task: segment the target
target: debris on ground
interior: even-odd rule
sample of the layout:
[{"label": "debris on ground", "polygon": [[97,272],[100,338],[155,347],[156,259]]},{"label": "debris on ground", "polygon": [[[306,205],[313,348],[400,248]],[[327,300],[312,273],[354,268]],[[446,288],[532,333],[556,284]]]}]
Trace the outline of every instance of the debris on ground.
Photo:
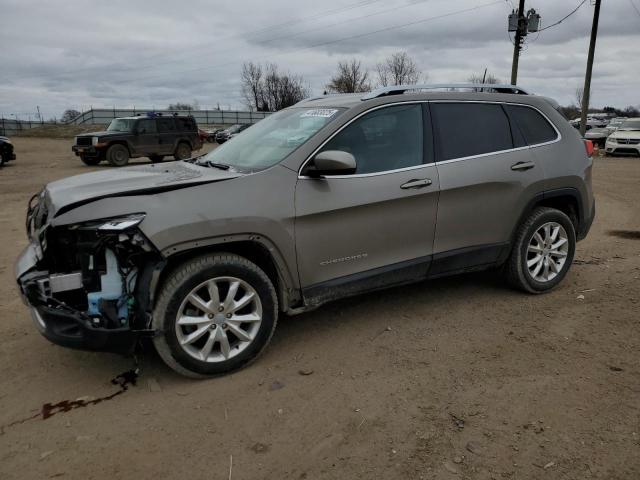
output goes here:
[{"label": "debris on ground", "polygon": [[280,390],[280,389],[284,388],[285,384],[277,380],[270,385],[269,390],[272,391]]},{"label": "debris on ground", "polygon": [[480,444],[476,442],[472,441],[468,441],[466,445],[466,450],[476,455],[481,455],[482,453],[482,448]]},{"label": "debris on ground", "polygon": [[449,413],[449,414],[457,428],[462,429],[463,429],[465,425],[465,421],[461,418],[452,413]]},{"label": "debris on ground", "polygon": [[152,378],[147,379],[147,385],[150,392],[154,393],[158,393],[162,391],[161,387],[156,379],[152,377]]}]

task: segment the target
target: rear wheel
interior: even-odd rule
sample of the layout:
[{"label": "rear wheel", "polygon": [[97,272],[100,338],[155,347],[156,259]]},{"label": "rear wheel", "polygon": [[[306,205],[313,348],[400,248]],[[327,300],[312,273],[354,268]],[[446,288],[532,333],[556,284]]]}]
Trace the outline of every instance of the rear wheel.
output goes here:
[{"label": "rear wheel", "polygon": [[576,241],[575,228],[570,218],[564,212],[543,206],[535,209],[519,228],[516,237],[510,257],[505,265],[507,278],[510,284],[517,288],[532,293],[541,293],[551,290],[561,282],[570,268],[575,252]]},{"label": "rear wheel", "polygon": [[118,167],[127,165],[129,160],[129,151],[124,145],[118,144],[110,146],[107,152],[107,159],[110,164]]},{"label": "rear wheel", "polygon": [[163,161],[164,157],[163,155],[150,155],[149,158],[153,163],[158,163]]},{"label": "rear wheel", "polygon": [[81,155],[80,158],[83,163],[89,166],[94,166],[99,164],[101,160],[99,157],[89,157],[85,155]]},{"label": "rear wheel", "polygon": [[184,375],[197,378],[219,375],[244,367],[256,358],[266,347],[275,329],[278,312],[277,298],[274,287],[265,273],[253,263],[242,257],[231,254],[217,254],[199,257],[189,261],[169,275],[162,288],[153,313],[153,326],[157,333],[153,341],[159,354],[172,369]]},{"label": "rear wheel", "polygon": [[179,143],[174,154],[174,158],[177,160],[183,160],[187,159],[191,157],[191,147],[186,142],[183,142]]}]

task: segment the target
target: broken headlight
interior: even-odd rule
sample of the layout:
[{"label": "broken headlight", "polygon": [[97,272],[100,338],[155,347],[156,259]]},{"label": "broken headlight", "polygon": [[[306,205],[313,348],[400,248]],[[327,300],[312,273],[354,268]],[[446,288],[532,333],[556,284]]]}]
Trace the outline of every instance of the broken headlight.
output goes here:
[{"label": "broken headlight", "polygon": [[113,232],[111,233],[121,232],[138,225],[143,221],[146,215],[143,213],[137,213],[119,217],[106,219],[94,220],[74,225],[69,228],[74,229],[84,229],[82,230],[94,229],[104,233]]}]

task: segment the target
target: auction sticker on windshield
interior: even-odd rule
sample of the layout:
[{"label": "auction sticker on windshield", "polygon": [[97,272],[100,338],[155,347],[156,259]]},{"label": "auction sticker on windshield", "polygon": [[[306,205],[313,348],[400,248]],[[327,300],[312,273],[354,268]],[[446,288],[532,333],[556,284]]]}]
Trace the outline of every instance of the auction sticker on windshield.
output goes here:
[{"label": "auction sticker on windshield", "polygon": [[313,110],[308,110],[301,115],[301,117],[317,117],[328,118],[334,115],[338,110],[336,109],[311,109]]}]

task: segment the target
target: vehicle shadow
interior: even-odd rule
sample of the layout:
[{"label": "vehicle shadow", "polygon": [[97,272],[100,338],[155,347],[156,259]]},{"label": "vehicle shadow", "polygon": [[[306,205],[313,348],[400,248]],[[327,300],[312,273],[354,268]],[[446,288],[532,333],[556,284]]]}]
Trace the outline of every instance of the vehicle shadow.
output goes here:
[{"label": "vehicle shadow", "polygon": [[[260,376],[282,363],[286,363],[294,348],[303,350],[310,340],[317,346],[325,345],[330,346],[335,339],[336,331],[348,335],[354,332],[370,331],[371,339],[387,328],[396,330],[403,325],[407,317],[428,317],[432,314],[446,314],[442,307],[443,301],[447,304],[466,303],[477,297],[486,298],[518,296],[522,294],[508,287],[498,271],[493,270],[454,276],[440,279],[428,280],[413,284],[390,288],[330,302],[313,311],[293,316],[281,315],[274,335],[264,354],[247,369]],[[139,357],[142,365],[141,375],[151,372],[155,376],[171,383],[182,383],[179,376],[166,367],[149,342],[143,342],[143,351]],[[242,375],[243,369],[235,375]]]}]

